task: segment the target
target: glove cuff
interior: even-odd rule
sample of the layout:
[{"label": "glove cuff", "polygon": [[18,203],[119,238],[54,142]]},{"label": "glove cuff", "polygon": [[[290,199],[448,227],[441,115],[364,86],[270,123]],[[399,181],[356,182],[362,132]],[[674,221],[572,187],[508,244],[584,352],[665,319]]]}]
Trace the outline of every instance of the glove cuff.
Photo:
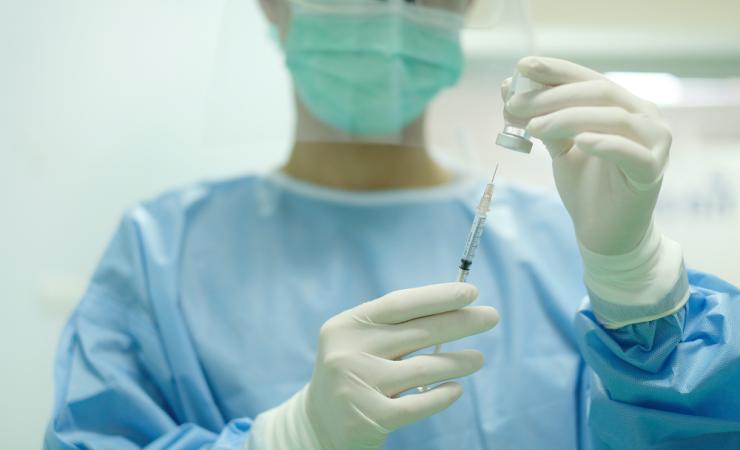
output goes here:
[{"label": "glove cuff", "polygon": [[584,280],[588,291],[592,309],[599,322],[607,328],[612,329],[620,328],[627,325],[655,320],[673,314],[684,306],[689,296],[689,285],[680,244],[660,234],[651,223],[645,236],[635,249],[623,255],[604,255],[593,252],[579,243],[584,266]]},{"label": "glove cuff", "polygon": [[322,448],[309,420],[306,410],[306,399],[307,385],[292,397],[280,405],[262,413],[255,419],[245,450],[283,450],[288,449],[321,450]]}]

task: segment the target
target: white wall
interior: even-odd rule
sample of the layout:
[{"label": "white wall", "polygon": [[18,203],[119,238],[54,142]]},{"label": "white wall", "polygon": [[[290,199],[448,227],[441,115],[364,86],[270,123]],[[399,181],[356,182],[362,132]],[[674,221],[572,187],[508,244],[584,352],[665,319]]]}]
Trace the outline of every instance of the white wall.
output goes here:
[{"label": "white wall", "polygon": [[[291,112],[286,78],[279,55],[252,1],[214,1],[174,0],[113,2],[94,0],[28,0],[0,2],[0,284],[0,446],[15,449],[38,447],[50,409],[52,359],[57,337],[69,308],[79,296],[94,265],[125,207],[175,185],[203,178],[225,176],[272,167],[284,158],[290,137]],[[738,136],[730,135],[714,142],[691,127],[705,111],[675,109],[671,112],[687,139],[676,143],[678,157],[667,181],[666,204],[659,220],[684,244],[690,263],[716,272],[740,284],[740,273],[732,256],[740,254],[737,237],[739,185]],[[480,158],[488,164],[500,159],[509,178],[551,187],[548,163],[544,152],[524,157],[493,148],[491,131],[500,128],[497,84],[501,75],[468,74],[469,87],[483,87],[490,102],[483,112],[465,123]],[[466,111],[466,97],[445,97],[439,101],[457,118]],[[729,130],[738,118],[737,107],[717,113]],[[717,203],[718,177],[729,186],[724,210]],[[222,21],[240,21],[234,35],[222,36]],[[215,70],[221,57],[242,54],[222,71]],[[446,147],[456,146],[455,136],[439,135],[436,140]],[[438,112],[437,121],[450,116]]]},{"label": "white wall", "polygon": [[252,136],[254,145],[208,148],[203,115],[209,107],[214,59],[218,50],[220,25],[224,11],[221,1],[158,1],[28,0],[0,3],[0,287],[0,448],[39,448],[52,397],[52,356],[70,302],[78,298],[94,265],[124,209],[137,201],[179,184],[207,177],[221,177],[273,166],[284,157],[290,123],[288,95],[280,82],[285,76],[254,3],[246,0],[241,15],[249,39],[237,44],[243,47],[244,63],[238,96],[245,100],[231,109],[244,126],[238,144]]}]

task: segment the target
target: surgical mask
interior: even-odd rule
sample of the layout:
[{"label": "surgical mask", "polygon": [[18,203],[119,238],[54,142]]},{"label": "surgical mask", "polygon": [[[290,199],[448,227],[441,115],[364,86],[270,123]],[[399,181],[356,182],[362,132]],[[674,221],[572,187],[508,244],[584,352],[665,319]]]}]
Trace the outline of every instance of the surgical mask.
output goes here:
[{"label": "surgical mask", "polygon": [[294,4],[291,26],[285,44],[286,59],[299,97],[312,114],[326,124],[352,135],[371,136],[384,136],[400,131],[420,116],[430,101],[444,88],[456,84],[461,74],[464,60],[459,39],[464,20],[461,14],[421,7],[403,2],[388,2],[383,7],[339,13],[325,10],[317,11]]}]

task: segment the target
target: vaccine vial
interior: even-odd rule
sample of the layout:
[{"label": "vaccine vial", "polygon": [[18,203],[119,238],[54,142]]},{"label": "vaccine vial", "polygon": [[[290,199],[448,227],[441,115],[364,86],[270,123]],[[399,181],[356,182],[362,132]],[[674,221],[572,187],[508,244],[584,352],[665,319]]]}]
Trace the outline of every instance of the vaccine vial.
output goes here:
[{"label": "vaccine vial", "polygon": [[[531,138],[526,129],[516,126],[510,124],[506,124],[503,131],[499,134],[496,140],[496,144],[508,149],[524,153],[530,153],[533,145]],[[512,78],[507,98],[505,100],[507,103],[513,95],[546,88],[545,86],[523,76],[516,70]]]}]

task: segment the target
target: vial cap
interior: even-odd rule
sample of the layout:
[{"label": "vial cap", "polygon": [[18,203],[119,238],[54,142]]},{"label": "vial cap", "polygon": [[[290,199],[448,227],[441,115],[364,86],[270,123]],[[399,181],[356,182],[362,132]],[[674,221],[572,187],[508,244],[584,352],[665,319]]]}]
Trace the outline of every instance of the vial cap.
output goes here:
[{"label": "vial cap", "polygon": [[524,153],[530,153],[533,146],[531,141],[522,137],[506,133],[499,133],[496,140],[496,144],[505,148],[519,152]]}]

